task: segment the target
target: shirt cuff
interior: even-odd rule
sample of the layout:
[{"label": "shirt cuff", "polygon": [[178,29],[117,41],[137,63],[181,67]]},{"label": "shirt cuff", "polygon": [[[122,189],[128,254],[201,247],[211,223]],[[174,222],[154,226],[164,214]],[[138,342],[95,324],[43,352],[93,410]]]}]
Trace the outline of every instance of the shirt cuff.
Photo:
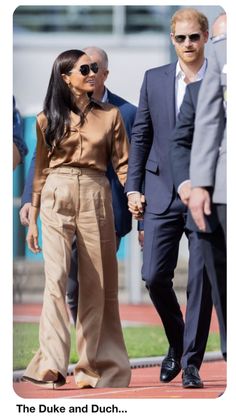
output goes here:
[{"label": "shirt cuff", "polygon": [[132,194],[137,193],[142,194],[138,191],[130,191],[126,193],[127,196]]},{"label": "shirt cuff", "polygon": [[32,206],[39,208],[40,206],[41,195],[33,192],[32,195],[32,203],[31,201]]},{"label": "shirt cuff", "polygon": [[192,182],[189,180],[191,179],[188,179],[184,181],[179,185],[177,191],[179,195],[181,188],[184,184]]}]

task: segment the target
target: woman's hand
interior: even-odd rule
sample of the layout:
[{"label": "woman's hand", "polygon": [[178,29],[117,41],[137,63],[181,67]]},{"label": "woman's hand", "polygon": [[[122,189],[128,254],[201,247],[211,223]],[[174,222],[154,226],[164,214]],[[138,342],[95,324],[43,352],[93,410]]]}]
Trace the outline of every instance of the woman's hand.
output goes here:
[{"label": "woman's hand", "polygon": [[133,192],[129,194],[128,195],[128,208],[129,210],[132,214],[135,220],[142,220],[143,218],[145,202],[145,196],[143,195],[139,192]]},{"label": "woman's hand", "polygon": [[28,246],[28,247],[32,252],[36,254],[41,252],[41,249],[38,244],[38,227],[36,223],[32,224],[30,222],[26,239]]},{"label": "woman's hand", "polygon": [[28,246],[28,247],[32,252],[36,254],[41,252],[41,249],[38,244],[38,232],[37,219],[39,210],[37,207],[31,206],[30,208],[29,219],[30,219],[28,231],[26,239]]}]

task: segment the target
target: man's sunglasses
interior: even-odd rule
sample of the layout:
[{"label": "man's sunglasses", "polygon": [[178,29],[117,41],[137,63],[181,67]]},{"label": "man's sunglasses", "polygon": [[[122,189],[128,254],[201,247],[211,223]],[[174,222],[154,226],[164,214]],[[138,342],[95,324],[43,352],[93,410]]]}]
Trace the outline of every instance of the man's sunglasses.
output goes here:
[{"label": "man's sunglasses", "polygon": [[186,35],[175,35],[174,37],[176,42],[180,44],[185,42],[186,38],[187,38],[192,42],[198,42],[200,40],[201,34],[197,33],[192,33],[194,34]]},{"label": "man's sunglasses", "polygon": [[79,71],[83,76],[87,76],[90,72],[91,69],[92,71],[92,72],[96,74],[97,73],[99,68],[98,69],[98,64],[96,63],[91,63],[93,64],[88,65],[90,64],[85,64],[81,65],[79,69],[77,70],[72,70],[71,73],[75,71]]}]

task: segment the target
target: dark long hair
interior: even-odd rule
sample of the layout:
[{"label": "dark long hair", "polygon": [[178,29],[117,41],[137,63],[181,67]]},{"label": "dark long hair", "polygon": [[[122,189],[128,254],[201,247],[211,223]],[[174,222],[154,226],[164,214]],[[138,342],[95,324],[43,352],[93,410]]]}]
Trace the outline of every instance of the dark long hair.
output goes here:
[{"label": "dark long hair", "polygon": [[76,104],[74,96],[63,79],[61,74],[68,74],[73,68],[78,59],[86,53],[80,50],[69,50],[60,54],[56,59],[53,66],[46,95],[44,102],[44,106],[43,110],[47,118],[48,122],[45,134],[45,138],[47,145],[51,148],[53,143],[57,144],[63,137],[67,137],[70,131],[70,112],[72,111],[80,116],[82,125],[84,120],[84,115]]}]

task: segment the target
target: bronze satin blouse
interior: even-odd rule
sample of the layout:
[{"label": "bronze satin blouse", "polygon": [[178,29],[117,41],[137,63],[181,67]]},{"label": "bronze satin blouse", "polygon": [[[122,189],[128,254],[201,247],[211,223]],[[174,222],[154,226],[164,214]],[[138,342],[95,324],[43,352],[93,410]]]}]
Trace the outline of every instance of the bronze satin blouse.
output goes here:
[{"label": "bronze satin blouse", "polygon": [[36,207],[40,207],[41,192],[46,180],[48,173],[43,171],[47,168],[53,168],[61,166],[71,166],[85,168],[93,168],[100,171],[105,172],[110,161],[111,161],[121,183],[124,185],[126,178],[128,166],[128,150],[129,144],[123,121],[119,111],[115,106],[107,103],[103,103],[92,100],[93,105],[91,110],[87,112],[84,123],[81,127],[79,124],[80,117],[72,112],[71,117],[71,130],[70,134],[67,138],[63,139],[51,151],[47,147],[44,134],[47,124],[47,118],[42,111],[37,117],[37,145],[36,152],[35,171],[33,184],[32,205]]}]

